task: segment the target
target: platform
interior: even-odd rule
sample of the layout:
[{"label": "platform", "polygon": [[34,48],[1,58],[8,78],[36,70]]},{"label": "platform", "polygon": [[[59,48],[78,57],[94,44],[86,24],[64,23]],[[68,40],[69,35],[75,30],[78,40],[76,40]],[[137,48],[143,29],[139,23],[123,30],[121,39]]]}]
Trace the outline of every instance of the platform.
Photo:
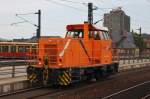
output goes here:
[{"label": "platform", "polygon": [[0,79],[0,95],[4,95],[9,93],[14,92],[18,90],[23,89],[27,87],[28,87],[27,82],[27,77],[25,76],[19,76],[21,77],[10,78]]},{"label": "platform", "polygon": [[26,76],[22,76],[20,77],[8,78],[0,79],[0,85],[13,83],[17,82],[26,81],[27,79],[27,77]]}]

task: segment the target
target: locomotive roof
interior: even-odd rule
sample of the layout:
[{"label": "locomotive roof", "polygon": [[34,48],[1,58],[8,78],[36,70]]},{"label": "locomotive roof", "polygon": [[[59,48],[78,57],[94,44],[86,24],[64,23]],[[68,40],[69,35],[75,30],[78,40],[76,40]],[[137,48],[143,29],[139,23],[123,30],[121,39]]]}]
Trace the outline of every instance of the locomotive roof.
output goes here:
[{"label": "locomotive roof", "polygon": [[[73,25],[67,25],[66,30],[67,28],[67,31],[79,30],[83,30],[84,28],[84,24],[75,24]],[[90,24],[89,25],[90,30],[97,31],[107,31],[105,30],[99,29],[94,26]]]}]

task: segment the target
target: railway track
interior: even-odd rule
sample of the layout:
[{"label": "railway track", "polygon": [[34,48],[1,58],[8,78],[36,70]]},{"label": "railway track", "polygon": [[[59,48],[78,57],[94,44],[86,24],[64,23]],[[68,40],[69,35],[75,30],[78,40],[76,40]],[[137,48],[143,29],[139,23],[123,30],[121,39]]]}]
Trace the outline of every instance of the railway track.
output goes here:
[{"label": "railway track", "polygon": [[[107,99],[111,99],[108,97],[109,98],[105,97],[108,96],[112,95],[115,91],[115,93],[122,92],[122,90],[126,91],[126,87],[127,89],[131,89],[138,86],[144,84],[148,81],[145,79],[149,78],[150,80],[149,73],[150,67],[148,68],[136,69],[136,70],[124,72],[118,74],[106,80],[90,83],[85,84],[81,84],[76,86],[72,88],[67,90],[63,90],[62,92],[59,92],[55,94],[51,94],[43,96],[36,97],[36,99],[51,99],[49,98],[56,99],[100,99],[102,98]],[[132,77],[136,75],[140,78],[139,79],[134,77]],[[137,75],[139,74],[140,72],[142,76]],[[141,77],[145,75],[147,76],[143,77]],[[127,98],[123,98],[121,99],[125,99]],[[116,98],[111,98],[114,99]],[[137,86],[135,86],[136,84]],[[135,99],[137,99],[136,97]],[[132,87],[133,86],[135,87]]]},{"label": "railway track", "polygon": [[[29,90],[29,89],[24,91],[18,92],[11,94],[9,94],[9,96],[2,97],[2,99],[9,99],[11,96],[11,99],[15,99],[17,98],[22,99],[21,97],[23,97],[23,99],[50,99],[50,98],[55,99],[70,99],[70,98],[69,96],[77,97],[81,98],[79,93],[83,94],[85,90],[91,90],[91,89],[96,87],[97,86],[102,85],[102,86],[115,80],[116,81],[120,80],[120,79],[125,77],[129,75],[132,75],[144,71],[149,71],[150,69],[150,67],[146,68],[138,69],[136,69],[125,72],[121,72],[116,75],[113,76],[107,79],[101,79],[101,80],[97,82],[93,82],[93,81],[86,83],[88,82],[82,82],[76,85],[74,85],[68,88],[58,89],[53,88],[49,86],[50,87],[45,87],[37,88]],[[72,98],[71,99],[75,99],[76,98]],[[94,90],[93,90],[94,92],[96,91]],[[97,98],[102,98],[100,97],[99,97]],[[93,99],[91,98],[90,98],[88,99]],[[58,98],[59,97],[61,98]]]},{"label": "railway track", "polygon": [[[14,97],[14,96],[16,97],[17,94],[17,97],[19,93],[22,97],[23,94],[26,94],[30,92],[31,95],[27,94],[29,95],[24,95],[24,97],[27,97],[23,99],[38,99],[38,98],[40,99],[40,97],[45,97],[47,96],[52,97],[59,96],[63,95],[67,93],[73,92],[75,93],[79,91],[77,90],[85,90],[85,89],[93,87],[100,84],[101,82],[101,84],[106,83],[110,80],[113,80],[111,78],[116,78],[121,77],[123,75],[130,74],[130,73],[132,74],[134,72],[139,72],[147,68],[150,68],[148,67],[143,66],[143,68],[136,68],[132,69],[134,68],[125,69],[124,71],[123,67],[120,71],[120,73],[116,74],[118,75],[112,76],[112,77],[108,79],[102,79],[102,80],[98,82],[94,82],[82,83],[75,85],[77,86],[72,86],[72,87],[68,89],[69,88],[62,89],[64,90],[60,89],[57,89],[57,90],[53,88],[46,86],[48,87],[42,86],[35,87],[30,86],[29,88],[26,88],[12,92],[3,94],[0,95],[0,98],[8,99],[10,99],[5,97],[11,97],[9,96]],[[128,66],[131,67],[133,66]],[[42,91],[45,90],[44,92]],[[37,93],[40,92],[42,93]],[[15,99],[17,98],[13,98]],[[38,94],[35,94],[36,93]]]},{"label": "railway track", "polygon": [[[70,87],[65,87],[53,88],[53,87],[49,85],[50,86],[43,86],[35,87],[27,88],[17,91],[16,91],[9,93],[0,95],[0,98],[5,99],[9,99],[9,97],[15,97],[15,98],[10,98],[12,99],[16,99],[16,97],[17,96],[26,96],[22,99],[36,99],[42,97],[49,96],[51,97],[64,94],[70,91],[72,92],[72,90],[76,91],[80,89],[80,90],[85,88],[95,86],[95,84],[98,84],[98,82],[97,83],[93,82],[87,82],[89,83],[85,82],[80,82],[82,83],[77,83],[76,85],[68,86]],[[111,79],[101,79],[99,82],[105,82]]]},{"label": "railway track", "polygon": [[[144,86],[144,85],[146,85],[146,84],[150,84],[150,80],[143,82],[143,83],[139,83],[140,84],[134,85],[135,86],[130,87],[120,91],[114,93],[102,98],[102,99],[110,99],[111,97],[112,99],[118,99],[118,97],[125,97],[125,96],[121,96],[121,95],[125,95],[130,93],[130,95],[133,94],[135,92],[135,93],[138,93],[138,92],[136,92],[136,89],[137,89]],[[150,94],[145,95],[144,97],[141,98],[141,99],[148,99],[150,97]],[[135,94],[136,95],[136,94]],[[136,98],[135,98],[136,99]],[[140,98],[139,99],[140,99]]]},{"label": "railway track", "polygon": [[[27,96],[23,99],[36,99],[40,98],[41,99],[45,99],[42,97],[47,97],[45,96],[52,97],[62,95],[66,93],[80,90],[84,89],[88,87],[92,87],[99,83],[99,82],[103,83],[108,81],[109,80],[111,79],[102,79],[102,80],[96,83],[94,82],[87,82],[89,83],[85,82],[82,82],[75,85],[69,86],[70,87],[65,87],[61,88],[63,87],[56,89],[55,89],[51,87],[48,88],[50,89],[46,88],[47,89],[49,90],[45,90],[46,91],[44,93],[36,94],[35,96],[35,94],[31,96]],[[39,90],[42,91],[40,90],[44,91],[43,89],[41,89]]]},{"label": "railway track", "polygon": [[44,94],[40,94],[32,96],[25,98],[26,99],[35,99],[43,96],[52,95],[56,95],[58,93],[62,92],[62,90],[54,89],[52,90],[51,88],[51,91],[43,93]]},{"label": "railway track", "polygon": [[150,99],[150,94],[148,94],[143,97],[140,99]]}]

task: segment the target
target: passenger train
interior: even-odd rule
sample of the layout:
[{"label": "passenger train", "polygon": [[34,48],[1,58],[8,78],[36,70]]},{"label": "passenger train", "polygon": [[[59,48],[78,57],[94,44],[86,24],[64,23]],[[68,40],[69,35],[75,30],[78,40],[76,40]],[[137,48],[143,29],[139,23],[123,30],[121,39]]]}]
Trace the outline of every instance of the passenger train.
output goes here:
[{"label": "passenger train", "polygon": [[32,55],[36,53],[37,43],[33,43],[21,42],[0,42],[0,59],[24,59],[32,53]]}]

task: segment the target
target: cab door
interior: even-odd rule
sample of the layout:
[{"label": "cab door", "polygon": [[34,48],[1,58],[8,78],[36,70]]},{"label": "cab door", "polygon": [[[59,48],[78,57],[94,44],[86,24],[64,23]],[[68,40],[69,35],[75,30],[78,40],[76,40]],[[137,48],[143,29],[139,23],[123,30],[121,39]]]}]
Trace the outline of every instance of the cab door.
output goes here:
[{"label": "cab door", "polygon": [[112,61],[112,55],[111,44],[112,42],[108,34],[108,32],[104,31],[100,31],[100,35],[101,39],[100,41],[101,51],[101,64],[110,64]]}]

